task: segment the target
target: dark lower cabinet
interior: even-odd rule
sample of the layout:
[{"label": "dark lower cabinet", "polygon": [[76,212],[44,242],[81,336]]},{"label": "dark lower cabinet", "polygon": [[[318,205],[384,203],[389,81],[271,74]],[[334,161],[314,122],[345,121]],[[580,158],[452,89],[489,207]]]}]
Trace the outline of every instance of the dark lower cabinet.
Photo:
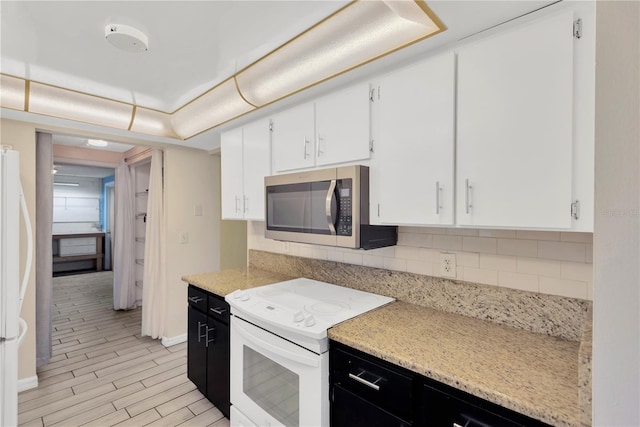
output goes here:
[{"label": "dark lower cabinet", "polygon": [[205,396],[228,418],[230,409],[230,365],[229,346],[230,342],[229,329],[229,307],[223,298],[190,285],[188,291],[188,360],[187,373],[188,377]]},{"label": "dark lower cabinet", "polygon": [[359,426],[400,427],[410,426],[431,427],[541,427],[548,425],[408,370],[331,340],[330,347],[330,379],[331,427]]}]

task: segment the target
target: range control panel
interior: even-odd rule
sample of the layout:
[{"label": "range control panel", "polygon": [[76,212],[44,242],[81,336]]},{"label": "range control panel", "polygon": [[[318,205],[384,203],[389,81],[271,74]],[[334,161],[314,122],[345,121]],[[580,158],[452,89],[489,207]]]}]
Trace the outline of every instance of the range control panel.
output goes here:
[{"label": "range control panel", "polygon": [[343,179],[337,181],[336,188],[338,203],[338,216],[336,226],[336,234],[342,236],[352,236],[352,217],[353,213],[352,198],[352,179]]}]

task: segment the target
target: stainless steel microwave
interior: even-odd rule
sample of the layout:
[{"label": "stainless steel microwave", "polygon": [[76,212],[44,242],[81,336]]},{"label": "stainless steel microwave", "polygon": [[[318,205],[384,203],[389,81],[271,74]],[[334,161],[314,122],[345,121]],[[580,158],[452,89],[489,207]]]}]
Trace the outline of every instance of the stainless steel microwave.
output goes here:
[{"label": "stainless steel microwave", "polygon": [[397,241],[397,226],[378,226],[369,224],[369,168],[361,165],[340,167],[265,177],[266,217],[265,237],[277,240],[353,248],[371,249],[395,245]]}]

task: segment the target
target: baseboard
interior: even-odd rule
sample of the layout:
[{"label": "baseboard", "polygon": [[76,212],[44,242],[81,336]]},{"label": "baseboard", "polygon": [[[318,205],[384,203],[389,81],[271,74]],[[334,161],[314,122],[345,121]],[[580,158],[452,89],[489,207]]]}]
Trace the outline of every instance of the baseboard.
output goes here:
[{"label": "baseboard", "polygon": [[20,392],[32,389],[38,387],[38,378],[37,376],[34,376],[30,377],[18,380],[17,385],[18,392]]},{"label": "baseboard", "polygon": [[187,334],[183,334],[172,338],[163,337],[161,342],[164,347],[168,347],[188,341],[187,340]]}]

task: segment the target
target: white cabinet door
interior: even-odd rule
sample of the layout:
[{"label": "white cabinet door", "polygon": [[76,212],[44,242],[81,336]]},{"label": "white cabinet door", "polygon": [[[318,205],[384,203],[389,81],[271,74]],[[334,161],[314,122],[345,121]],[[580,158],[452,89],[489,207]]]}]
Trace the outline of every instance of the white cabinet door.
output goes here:
[{"label": "white cabinet door", "polygon": [[370,126],[370,116],[369,83],[363,83],[332,93],[317,100],[315,105],[316,121],[316,165],[326,165],[361,160],[369,158]]},{"label": "white cabinet door", "polygon": [[221,189],[222,219],[243,219],[243,209],[242,205],[243,197],[243,129],[239,128],[221,134]]},{"label": "white cabinet door", "polygon": [[314,138],[315,132],[314,103],[308,103],[276,114],[273,118],[272,146],[273,152],[273,171],[278,172],[313,167],[315,164],[315,143]]},{"label": "white cabinet door", "polygon": [[458,49],[457,151],[457,221],[459,225],[537,228],[571,228],[570,208],[572,187],[573,61],[572,11],[493,35]]},{"label": "white cabinet door", "polygon": [[257,121],[247,125],[243,129],[243,136],[244,158],[243,164],[244,172],[244,198],[243,202],[244,218],[247,219],[264,221],[265,215],[264,177],[271,174],[270,138],[269,119]]},{"label": "white cabinet door", "polygon": [[423,61],[387,75],[372,83],[374,91],[374,100],[372,104],[372,122],[373,152],[370,165],[371,185],[371,219],[374,223],[410,225],[453,224],[454,170],[454,98],[455,60],[453,52]]}]

